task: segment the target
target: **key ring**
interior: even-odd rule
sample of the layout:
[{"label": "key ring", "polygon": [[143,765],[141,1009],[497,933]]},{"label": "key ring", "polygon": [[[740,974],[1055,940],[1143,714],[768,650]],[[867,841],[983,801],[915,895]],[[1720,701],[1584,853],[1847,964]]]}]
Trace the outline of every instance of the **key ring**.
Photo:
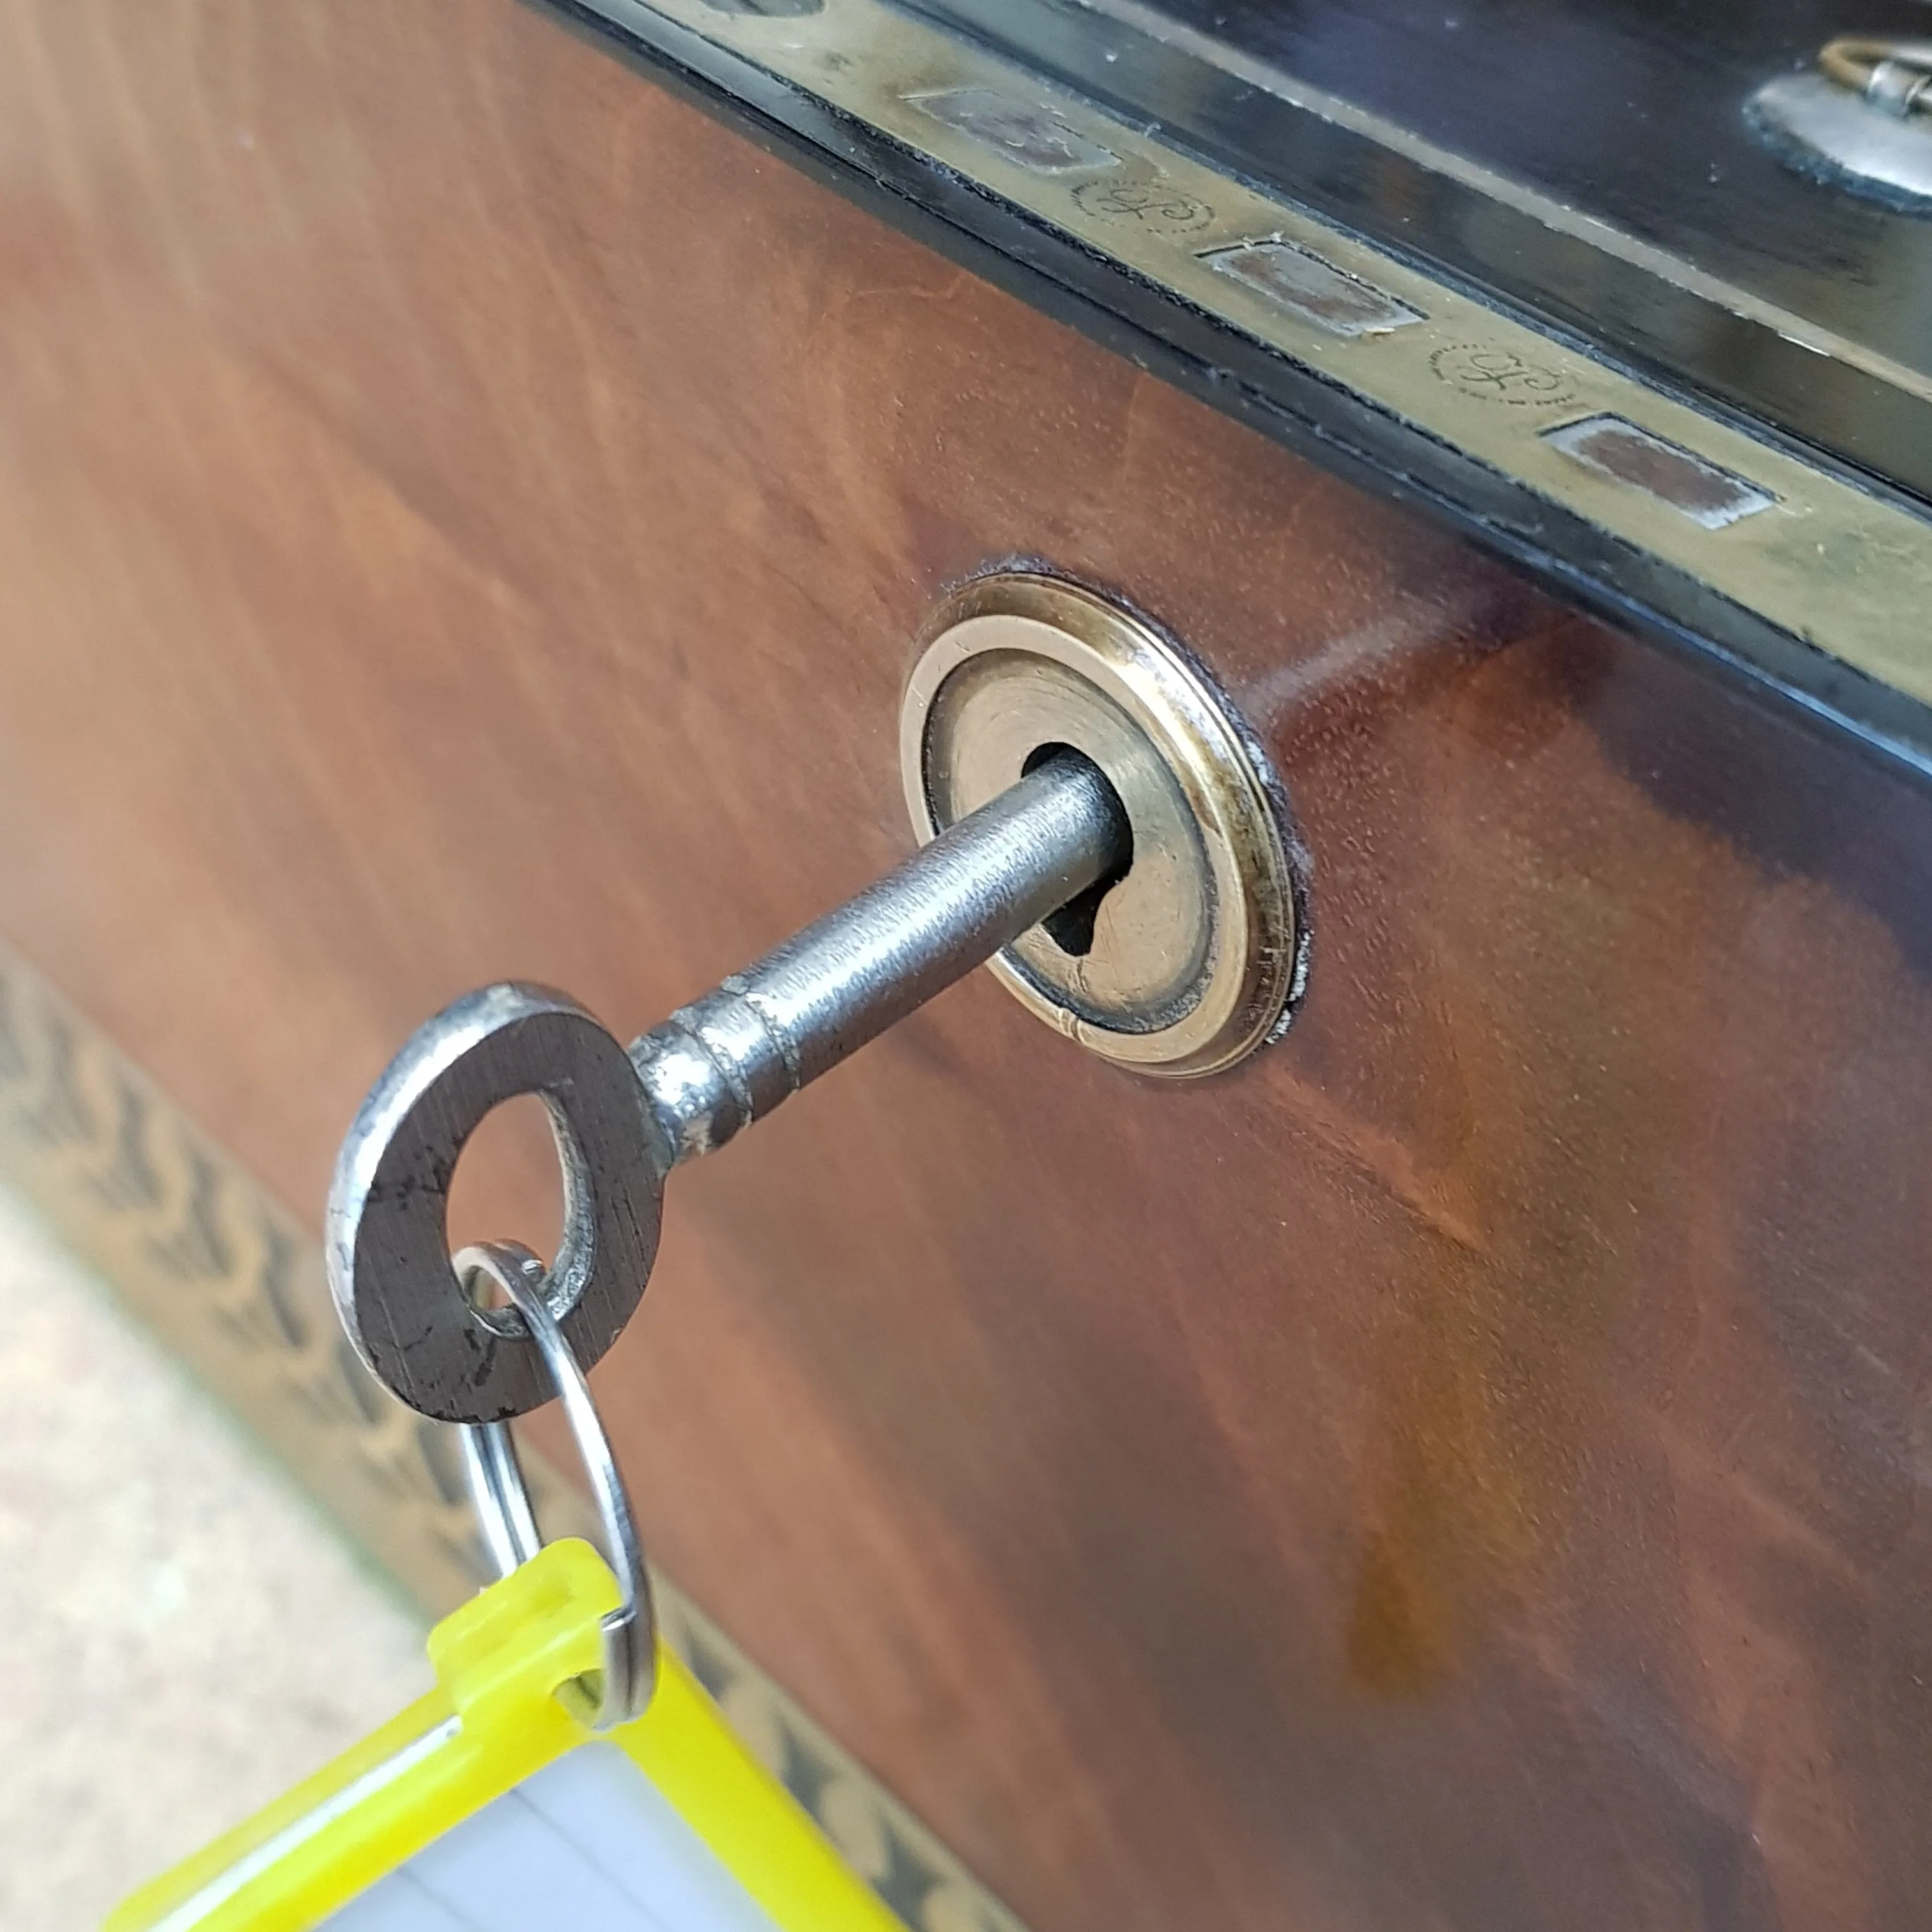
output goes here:
[{"label": "key ring", "polygon": [[[466,1246],[453,1257],[454,1271],[468,1292],[479,1275],[494,1283],[509,1300],[538,1347],[565,1411],[591,1484],[620,1592],[620,1606],[602,1619],[603,1660],[600,1684],[574,1679],[585,1698],[596,1698],[590,1727],[601,1732],[638,1718],[649,1704],[656,1678],[656,1625],[649,1574],[626,1492],[584,1372],[548,1304],[544,1290],[546,1270],[536,1256],[518,1243],[500,1240]],[[542,1542],[518,1453],[507,1422],[460,1425],[464,1470],[484,1542],[500,1574],[506,1576],[536,1554]]]}]

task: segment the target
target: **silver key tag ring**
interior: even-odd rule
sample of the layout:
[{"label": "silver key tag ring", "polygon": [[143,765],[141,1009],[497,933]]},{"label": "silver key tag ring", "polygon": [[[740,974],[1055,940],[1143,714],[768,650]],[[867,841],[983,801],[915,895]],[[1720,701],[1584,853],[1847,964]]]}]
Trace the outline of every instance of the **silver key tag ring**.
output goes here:
[{"label": "silver key tag ring", "polygon": [[[502,1292],[535,1343],[560,1400],[589,1479],[620,1593],[619,1606],[602,1618],[602,1668],[595,1678],[572,1680],[572,1702],[592,1731],[604,1732],[643,1715],[657,1682],[656,1622],[648,1569],[626,1490],[583,1369],[549,1305],[545,1268],[537,1256],[522,1244],[506,1240],[465,1246],[452,1258],[453,1269],[468,1295],[484,1277]],[[483,1542],[500,1575],[506,1576],[536,1555],[542,1544],[526,1479],[507,1422],[458,1425],[464,1470]]]}]

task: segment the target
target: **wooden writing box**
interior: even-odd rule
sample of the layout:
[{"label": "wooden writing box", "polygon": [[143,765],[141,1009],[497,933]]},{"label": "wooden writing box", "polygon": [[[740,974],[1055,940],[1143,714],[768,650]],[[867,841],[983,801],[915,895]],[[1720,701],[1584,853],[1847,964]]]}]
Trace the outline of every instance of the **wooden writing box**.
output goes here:
[{"label": "wooden writing box", "polygon": [[[1192,43],[1119,16],[1124,78],[1080,91],[1066,14],[1022,46],[860,0],[797,16],[633,3],[9,0],[1,4],[0,926],[18,951],[3,1057],[12,1158],[380,1546],[408,1485],[333,1473],[272,1364],[334,1360],[334,1338],[261,1282],[304,1279],[334,1148],[362,1091],[416,1022],[472,983],[514,974],[566,986],[618,1024],[662,1016],[911,850],[892,733],[914,638],[946,587],[992,562],[1025,558],[1131,601],[1182,638],[1231,694],[1283,778],[1303,855],[1311,946],[1306,993],[1284,1040],[1217,1079],[1139,1080],[1058,1042],[980,974],[678,1184],[644,1310],[597,1378],[658,1560],[707,1613],[1035,1932],[1631,1932],[1909,1928],[1932,1894],[1932,842],[1927,532],[1912,386],[1882,343],[1801,368],[1758,293],[1714,337],[1677,294],[1642,304],[1454,254],[1449,214],[1310,135],[1271,182],[1214,145],[1206,84],[1152,130],[1136,101]],[[1017,103],[1120,166],[1030,171],[972,91]],[[508,1233],[551,1210],[546,1154],[502,1147],[483,1210]],[[874,1873],[926,1932],[961,1932],[980,1894],[912,1888]],[[98,1031],[207,1137],[146,1150],[161,1101],[120,1075]],[[1842,224],[1878,261],[1913,217],[1853,210]],[[1713,522],[1711,475],[1766,502]]]}]

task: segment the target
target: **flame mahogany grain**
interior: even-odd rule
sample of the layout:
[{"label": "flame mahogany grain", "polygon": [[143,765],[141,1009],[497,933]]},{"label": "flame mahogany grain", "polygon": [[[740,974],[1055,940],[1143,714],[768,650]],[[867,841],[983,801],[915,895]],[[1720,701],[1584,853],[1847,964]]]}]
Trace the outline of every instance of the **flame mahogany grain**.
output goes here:
[{"label": "flame mahogany grain", "polygon": [[[1185,634],[1237,695],[1284,771],[1309,855],[1316,955],[1306,1006],[1287,1042],[1232,1078],[1172,1088],[1123,1076],[1050,1037],[982,975],[673,1187],[658,1276],[599,1383],[662,1560],[1040,1931],[1873,1932],[1922,1924],[1932,1888],[1932,815],[1925,796],[1647,646],[1567,612],[1453,538],[1361,496],[940,260],[509,0],[0,0],[0,926],[289,1201],[314,1213],[356,1099],[416,1021],[472,982],[521,974],[568,986],[622,1029],[640,1028],[869,878],[908,849],[892,724],[913,633],[946,581],[993,557],[1027,552],[1130,594]],[[489,1192],[502,1233],[547,1211],[541,1163],[510,1150]]]}]

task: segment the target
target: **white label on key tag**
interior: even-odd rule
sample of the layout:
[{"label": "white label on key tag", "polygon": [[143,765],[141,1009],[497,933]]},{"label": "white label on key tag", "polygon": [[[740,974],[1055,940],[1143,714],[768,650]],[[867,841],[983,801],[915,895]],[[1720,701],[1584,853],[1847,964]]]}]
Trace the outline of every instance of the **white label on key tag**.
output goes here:
[{"label": "white label on key tag", "polygon": [[437,1840],[326,1921],[326,1932],[774,1932],[774,1924],[643,1773],[614,1744],[583,1746],[549,1765]]}]

